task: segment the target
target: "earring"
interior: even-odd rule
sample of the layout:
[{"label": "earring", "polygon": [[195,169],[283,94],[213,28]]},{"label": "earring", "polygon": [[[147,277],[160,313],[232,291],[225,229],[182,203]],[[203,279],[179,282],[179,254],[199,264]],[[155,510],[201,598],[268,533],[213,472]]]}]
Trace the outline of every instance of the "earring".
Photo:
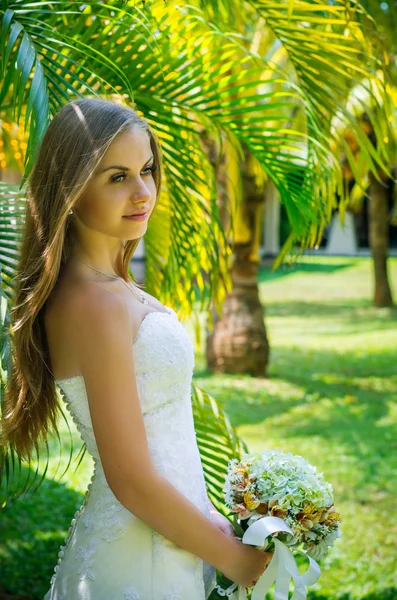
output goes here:
[{"label": "earring", "polygon": [[73,214],[73,210],[71,208],[68,213],[69,215],[72,214]]}]

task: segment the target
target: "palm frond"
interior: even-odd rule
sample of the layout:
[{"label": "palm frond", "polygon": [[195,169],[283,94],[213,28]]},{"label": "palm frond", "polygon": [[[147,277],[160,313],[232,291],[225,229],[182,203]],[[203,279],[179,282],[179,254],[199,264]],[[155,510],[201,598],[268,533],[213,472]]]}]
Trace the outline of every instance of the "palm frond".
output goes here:
[{"label": "palm frond", "polygon": [[[108,74],[113,72],[121,84],[124,93],[133,101],[133,92],[128,78],[120,67],[108,57],[99,40],[96,46],[87,43],[97,32],[97,25],[93,19],[88,25],[84,7],[78,2],[55,2],[57,9],[49,9],[44,1],[30,2],[19,0],[9,3],[2,16],[0,42],[2,85],[0,89],[0,107],[5,102],[9,102],[14,110],[13,118],[18,124],[23,117],[25,131],[29,130],[28,150],[21,187],[25,182],[34,160],[35,153],[51,117],[64,102],[87,93],[104,96],[113,88],[108,79],[103,79],[99,73],[104,70]],[[145,15],[138,9],[132,12],[98,2],[92,5],[93,10],[106,15],[112,12],[112,23],[128,16],[129,28],[138,24],[145,30]],[[101,29],[102,38],[108,35],[108,27]],[[83,27],[85,37],[78,34]]]},{"label": "palm frond", "polygon": [[5,301],[11,305],[13,289],[13,282],[18,261],[21,235],[24,225],[26,210],[26,200],[18,185],[14,184],[6,184],[0,181],[0,252],[1,284],[1,294]]},{"label": "palm frond", "polygon": [[200,453],[208,495],[216,508],[227,517],[229,511],[225,506],[223,489],[229,461],[235,458],[240,458],[242,453],[249,451],[247,446],[234,429],[221,405],[207,392],[197,386],[193,385],[192,404],[197,443]]},{"label": "palm frond", "polygon": [[[294,70],[291,80],[299,87],[305,108],[309,143],[304,184],[314,191],[314,201],[318,209],[315,220],[306,220],[306,231],[301,233],[302,247],[307,247],[318,237],[329,218],[333,204],[331,196],[339,195],[341,203],[349,201],[342,184],[342,173],[339,167],[339,157],[343,147],[343,140],[338,129],[333,127],[333,118],[337,116],[354,135],[369,168],[377,178],[379,168],[388,173],[392,149],[389,143],[388,126],[391,111],[389,106],[386,73],[388,60],[381,42],[382,35],[370,12],[370,7],[377,3],[341,0],[330,3],[322,0],[248,0],[242,4],[245,10],[248,6],[256,12],[257,18],[263,19],[263,30],[271,29]],[[357,113],[349,110],[347,100],[353,87],[360,87],[368,99],[360,111],[368,111],[376,136],[376,148],[362,130]],[[199,0],[198,4],[209,14],[228,3],[209,0]],[[336,162],[332,175],[335,185],[324,187],[320,182],[327,179],[330,173],[326,166],[329,161]],[[253,23],[242,19],[239,23],[244,24],[244,36],[252,38],[254,31]],[[262,56],[268,56],[267,33],[264,45],[259,43],[258,53]],[[306,180],[306,173],[314,174],[315,169],[319,175],[311,182]],[[320,139],[323,151],[313,148],[313,142]],[[293,230],[293,241],[298,238]],[[291,213],[286,205],[290,220]]]},{"label": "palm frond", "polygon": [[13,121],[19,121],[23,105],[25,109],[25,126],[30,125],[30,135],[29,142],[31,147],[40,140],[49,122],[49,105],[48,92],[43,69],[34,44],[29,36],[24,30],[22,23],[15,21],[15,11],[7,8],[2,19],[0,43],[1,69],[3,84],[0,90],[0,106],[4,101],[12,88],[12,105],[14,110]]}]

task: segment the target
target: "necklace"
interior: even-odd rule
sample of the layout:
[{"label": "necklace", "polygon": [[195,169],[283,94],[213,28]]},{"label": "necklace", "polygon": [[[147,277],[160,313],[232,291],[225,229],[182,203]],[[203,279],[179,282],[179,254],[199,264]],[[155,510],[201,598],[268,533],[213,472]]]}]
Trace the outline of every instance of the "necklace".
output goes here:
[{"label": "necklace", "polygon": [[131,291],[139,298],[142,303],[146,304],[150,304],[149,300],[144,296],[141,290],[139,290],[139,294],[137,294],[133,287],[132,287],[120,276],[111,275],[93,267],[84,261],[80,259],[76,258],[75,260],[79,260],[78,261],[83,263],[93,270],[103,274],[109,277],[120,280],[125,284],[127,288]]}]

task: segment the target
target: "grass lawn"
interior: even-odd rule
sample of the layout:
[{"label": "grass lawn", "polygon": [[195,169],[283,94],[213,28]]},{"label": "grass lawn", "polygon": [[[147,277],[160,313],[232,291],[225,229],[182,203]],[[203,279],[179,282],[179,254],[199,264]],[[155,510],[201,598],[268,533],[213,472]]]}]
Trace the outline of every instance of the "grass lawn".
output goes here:
[{"label": "grass lawn", "polygon": [[[308,598],[324,599],[397,600],[397,310],[376,309],[371,305],[372,289],[371,261],[367,259],[304,257],[296,268],[285,267],[273,273],[269,270],[260,271],[260,297],[267,310],[265,320],[271,347],[269,375],[268,380],[242,376],[213,375],[206,373],[202,355],[197,358],[196,382],[222,402],[233,424],[251,451],[276,448],[302,455],[318,468],[334,486],[335,503],[343,518],[343,535],[322,564],[322,576],[317,585],[309,588]],[[397,260],[393,260],[390,269],[397,301]]]},{"label": "grass lawn", "polygon": [[[284,267],[273,273],[268,268],[260,271],[260,299],[266,307],[266,322],[271,348],[269,378],[265,380],[244,376],[213,375],[206,371],[202,349],[196,355],[195,383],[215,396],[224,406],[232,422],[251,450],[278,448],[302,455],[317,467],[334,486],[336,506],[343,516],[343,535],[322,564],[323,573],[319,583],[309,589],[308,599],[316,600],[397,600],[397,311],[372,307],[372,275],[370,259],[322,258],[306,257],[294,268]],[[41,600],[48,589],[59,547],[63,543],[73,515],[80,506],[92,473],[92,461],[87,454],[77,473],[73,475],[74,462],[60,482],[51,482],[58,464],[57,480],[66,467],[72,440],[75,457],[82,443],[71,421],[72,437],[70,441],[65,424],[61,426],[63,444],[60,463],[57,455],[52,458],[45,483],[33,495],[2,511],[0,518],[0,600],[7,598]],[[390,270],[397,301],[397,260],[393,259]],[[49,448],[55,453],[59,446],[54,442]],[[193,336],[192,323],[186,323],[186,327]]]}]

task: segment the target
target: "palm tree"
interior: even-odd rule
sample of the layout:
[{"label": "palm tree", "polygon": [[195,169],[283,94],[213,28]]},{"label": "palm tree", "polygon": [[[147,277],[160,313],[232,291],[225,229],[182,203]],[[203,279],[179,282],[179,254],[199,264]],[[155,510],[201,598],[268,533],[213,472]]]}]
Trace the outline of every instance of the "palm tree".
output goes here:
[{"label": "palm tree", "polygon": [[[200,140],[202,130],[222,144],[223,135],[239,156],[246,147],[266,177],[275,183],[290,215],[293,239],[307,245],[318,230],[324,226],[336,188],[340,185],[339,164],[330,149],[328,114],[336,107],[330,89],[323,93],[310,74],[300,83],[242,42],[239,32],[225,32],[198,7],[156,1],[145,4],[144,9],[127,4],[92,2],[86,4],[60,1],[54,8],[41,1],[31,2],[18,0],[2,3],[0,39],[2,86],[0,93],[1,120],[27,129],[25,168],[20,186],[4,185],[0,204],[2,285],[3,298],[8,305],[12,300],[13,278],[25,202],[23,186],[34,159],[35,150],[53,113],[72,98],[89,93],[122,100],[132,104],[145,116],[159,137],[163,146],[165,184],[157,215],[146,235],[147,286],[150,293],[177,307],[181,317],[191,315],[196,299],[210,312],[212,300],[219,313],[226,293],[230,290],[229,245],[222,227],[214,174]],[[211,498],[222,511],[222,477],[227,459],[239,454],[244,446],[215,402],[197,388],[193,398],[197,427],[201,427],[199,446]],[[279,37],[283,30],[298,70],[302,31],[293,26],[289,35],[286,16],[296,19],[284,3],[278,11],[269,3],[252,0],[250,9],[265,14]],[[8,311],[2,302],[2,373],[10,376]],[[323,43],[318,63],[305,61],[302,68],[326,64],[327,76],[340,70],[340,62],[326,54]],[[14,456],[4,455],[1,469],[8,483],[14,476]],[[351,69],[365,69],[358,53],[348,54],[348,39],[340,56],[350,58]],[[307,128],[296,127],[295,113],[305,118]],[[382,163],[382,149],[378,148],[373,161]],[[370,145],[368,140],[359,140],[366,152]],[[341,43],[339,34],[332,50],[336,51]],[[318,41],[324,32],[313,27]],[[325,118],[322,103],[329,103]],[[306,28],[303,37],[310,39]]]},{"label": "palm tree", "polygon": [[[339,131],[333,129],[332,116],[338,115],[363,155],[369,159],[377,144],[374,139],[366,140],[360,126],[346,106],[346,99],[353,85],[364,91],[368,78],[373,86],[371,70],[381,68],[381,59],[369,59],[370,46],[360,35],[360,25],[367,30],[369,22],[376,33],[374,23],[360,4],[340,3],[330,5],[320,1],[306,2],[280,2],[277,7],[271,2],[266,1],[245,3],[202,0],[200,4],[206,9],[209,17],[216,18],[226,31],[232,26],[238,29],[247,52],[267,57],[263,64],[264,78],[270,61],[282,67],[286,77],[305,94],[303,107],[291,107],[278,113],[279,121],[272,123],[285,131],[292,127],[300,131],[313,132],[335,156],[344,141]],[[210,370],[264,376],[267,368],[269,347],[264,320],[264,310],[259,300],[257,273],[259,262],[260,235],[263,228],[263,210],[266,197],[264,192],[266,179],[273,180],[276,186],[280,187],[267,170],[260,181],[256,163],[257,149],[244,144],[242,156],[237,167],[233,148],[229,146],[225,151],[232,156],[217,158],[213,148],[207,152],[217,171],[219,204],[226,207],[227,193],[239,196],[234,200],[235,210],[230,271],[232,286],[223,303],[221,318],[213,309],[209,326],[216,325],[207,332],[207,360]],[[336,189],[339,197],[344,195],[340,169],[330,175],[337,187],[323,193],[324,178],[329,177],[325,168],[330,152],[319,160],[323,178],[315,193],[316,200],[328,206],[328,212],[334,201],[330,198]],[[319,243],[326,220],[319,210],[318,219],[313,220],[297,217],[302,226],[307,225],[302,247]],[[303,172],[297,168],[289,173],[297,188],[305,184]],[[296,235],[294,230],[275,264],[278,265],[291,247]],[[292,227],[297,216],[282,195]],[[271,83],[271,96],[281,92],[277,81]],[[381,176],[381,157],[377,173],[371,177],[379,184]],[[378,152],[383,159],[389,154],[382,144]],[[379,118],[385,122],[387,117],[380,103]],[[230,225],[227,217],[222,220],[225,228]],[[374,36],[373,45],[377,47],[379,40]],[[375,92],[369,99],[376,103]],[[227,210],[221,210],[221,214],[227,215]],[[229,75],[234,71],[231,65]]]},{"label": "palm tree", "polygon": [[[376,47],[379,57],[383,59],[385,67],[385,77],[384,84],[387,94],[383,98],[390,117],[384,122],[384,128],[374,127],[377,123],[382,122],[382,115],[379,115],[379,105],[373,105],[369,102],[369,109],[361,104],[360,98],[361,94],[354,88],[351,95],[351,103],[357,113],[358,120],[365,134],[375,147],[386,139],[390,147],[389,156],[386,169],[378,167],[376,177],[366,161],[350,132],[345,129],[343,133],[347,150],[344,157],[344,177],[351,191],[350,204],[353,210],[361,210],[365,195],[368,202],[369,242],[373,260],[374,286],[373,303],[379,307],[392,307],[394,304],[388,272],[389,227],[393,220],[393,211],[389,211],[389,197],[395,194],[396,174],[397,170],[396,155],[397,142],[395,133],[397,124],[397,71],[396,67],[397,47],[396,33],[397,19],[397,6],[394,2],[382,3],[371,0],[363,0],[363,4],[373,20],[363,23],[367,36],[373,38],[375,34],[380,36]],[[379,25],[375,33],[373,26],[374,22]],[[347,156],[352,158],[348,163]]]},{"label": "palm tree", "polygon": [[[389,198],[392,194],[395,187],[395,173],[397,165],[390,162],[389,169],[392,175],[385,173],[382,169],[378,169],[378,179],[370,172],[368,173],[365,161],[361,161],[360,152],[356,143],[351,137],[348,131],[344,131],[344,136],[351,155],[357,164],[357,168],[352,170],[347,162],[345,154],[342,165],[347,186],[351,190],[349,207],[354,211],[362,210],[364,198],[367,197],[368,215],[369,243],[373,261],[374,283],[374,291],[373,302],[376,307],[390,307],[394,305],[388,273],[389,225],[392,218],[389,209]],[[365,111],[360,118],[363,130],[376,146],[376,137],[370,119]]]},{"label": "palm tree", "polygon": [[228,202],[228,195],[233,196],[233,183],[241,179],[241,190],[234,216],[233,234],[229,241],[233,251],[230,263],[231,291],[227,294],[223,304],[221,319],[213,308],[212,313],[212,330],[207,330],[206,343],[206,354],[209,370],[231,373],[249,373],[256,376],[265,375],[268,362],[269,344],[264,319],[264,310],[259,299],[257,277],[261,231],[261,214],[264,208],[263,193],[263,172],[252,165],[257,160],[244,144],[243,151],[243,158],[239,158],[233,148],[227,146],[223,156],[224,160],[218,166],[214,164],[217,180],[218,198],[221,214],[221,222],[226,232],[230,231],[230,213],[226,209]]},{"label": "palm tree", "polygon": [[390,307],[394,306],[388,273],[389,223],[388,196],[388,189],[394,185],[393,180],[387,176],[386,181],[379,182],[370,172],[369,177],[370,183],[368,193],[369,200],[368,204],[369,212],[369,235],[370,245],[374,266],[374,305],[380,307]]}]

